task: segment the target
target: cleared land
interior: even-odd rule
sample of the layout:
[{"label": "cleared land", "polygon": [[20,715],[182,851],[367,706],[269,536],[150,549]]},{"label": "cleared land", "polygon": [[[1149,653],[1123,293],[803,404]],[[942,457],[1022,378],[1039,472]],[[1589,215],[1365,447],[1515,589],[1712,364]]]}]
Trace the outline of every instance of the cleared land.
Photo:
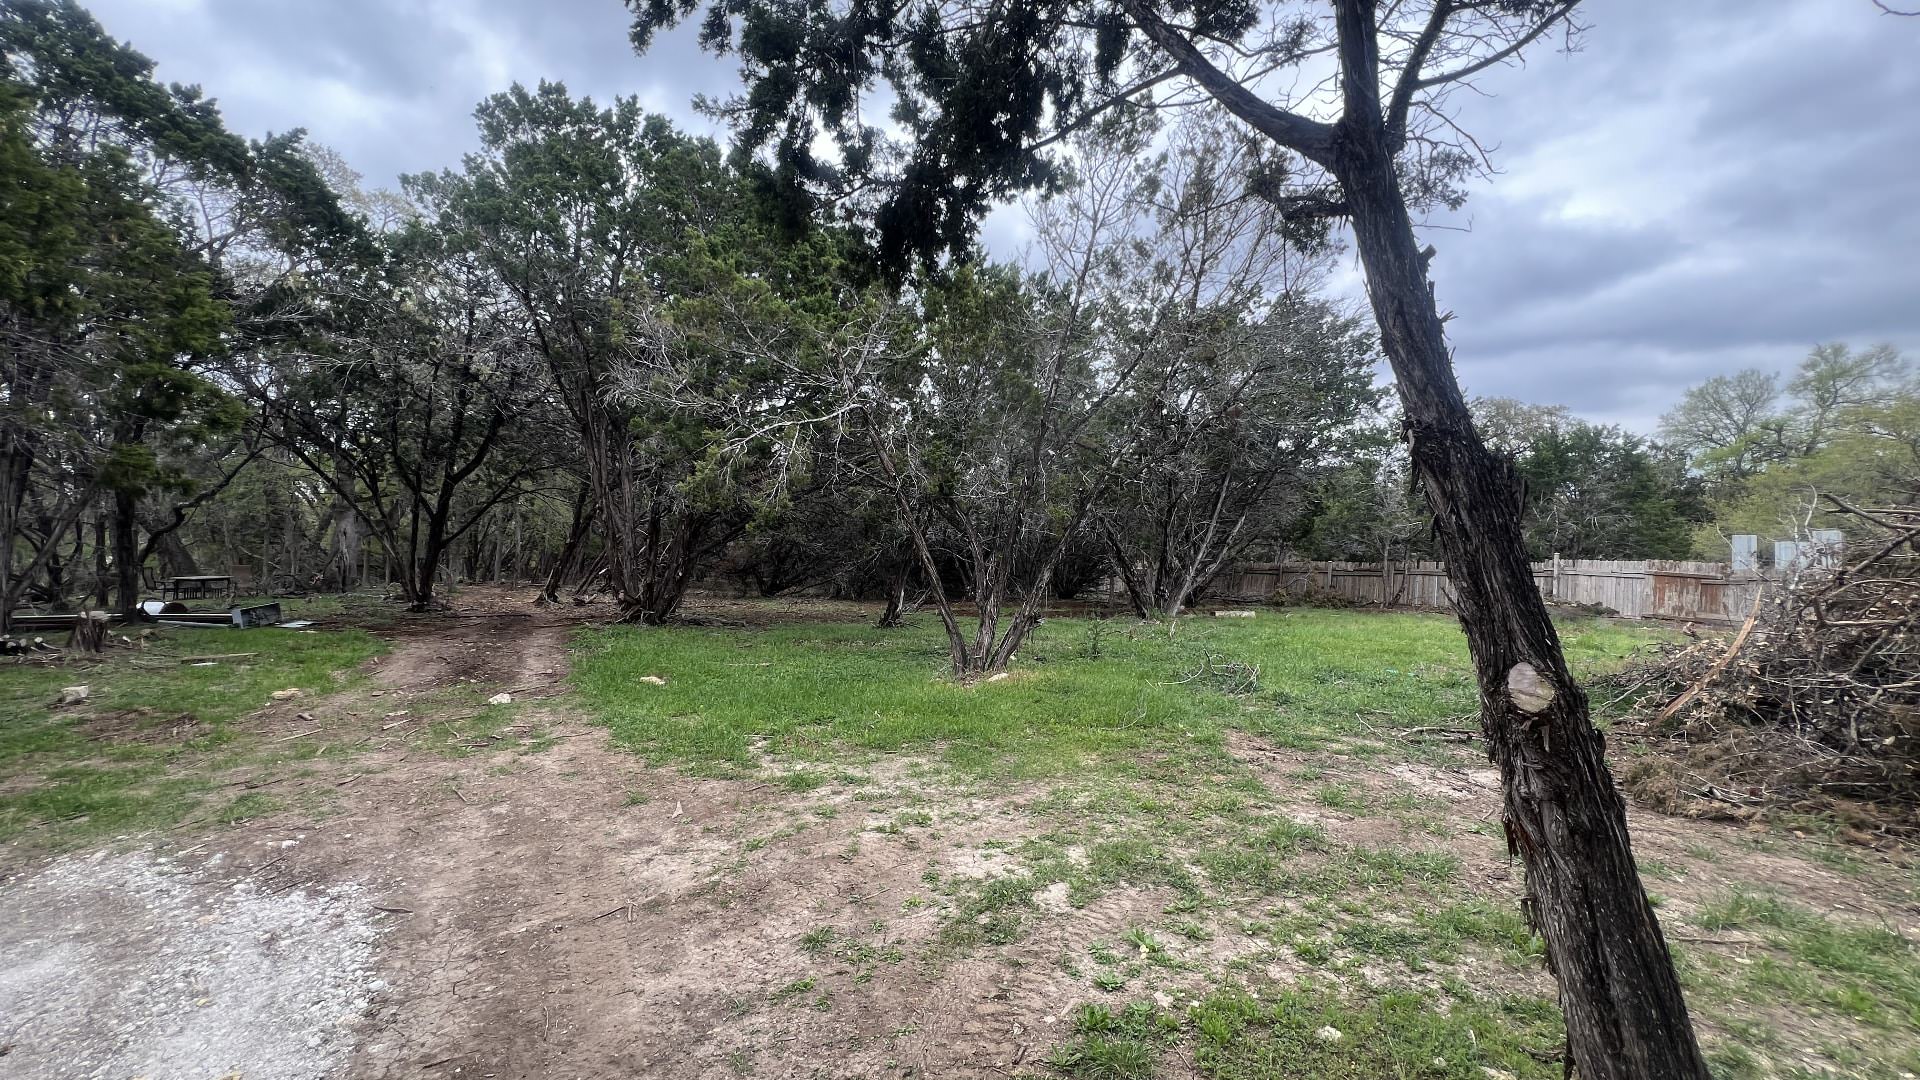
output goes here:
[{"label": "cleared land", "polygon": [[[1516,906],[1524,886],[1499,837],[1497,780],[1471,746],[1402,736],[1408,728],[1458,726],[1474,695],[1459,633],[1442,617],[1292,610],[1163,626],[1059,618],[1042,627],[1009,679],[963,687],[945,679],[935,628],[872,630],[858,605],[707,601],[702,625],[659,630],[599,627],[475,589],[451,618],[369,619],[337,604],[319,631],[171,632],[91,668],[10,668],[0,675],[0,911],[50,910],[46,891],[103,844],[171,853],[183,905],[240,885],[264,895],[352,896],[353,914],[380,928],[342,1076],[646,1076],[1559,1077],[1553,986]],[[1721,1075],[1898,1077],[1920,1071],[1920,876],[1903,856],[1834,843],[1828,836],[1636,814],[1635,843]],[[58,936],[139,977],[138,943],[95,884],[71,896],[63,934],[0,929],[0,968],[23,970]],[[0,983],[11,1068],[26,1076],[86,1076],[35,1039],[36,986]],[[1618,664],[1649,631],[1584,620],[1565,627],[1572,655],[1590,673]],[[250,1000],[211,969],[191,1008],[242,1013]],[[172,1009],[174,987],[99,1002],[100,1024],[122,1009]],[[91,684],[84,706],[48,710],[61,686]],[[207,1076],[259,1068],[208,1057]],[[196,668],[180,656],[252,652]]]}]

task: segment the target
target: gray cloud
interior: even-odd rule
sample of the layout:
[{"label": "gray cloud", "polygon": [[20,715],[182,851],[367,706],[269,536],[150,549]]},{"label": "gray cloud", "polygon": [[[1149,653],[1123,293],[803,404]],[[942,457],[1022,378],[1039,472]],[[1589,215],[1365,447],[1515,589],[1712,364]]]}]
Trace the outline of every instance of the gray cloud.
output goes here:
[{"label": "gray cloud", "polygon": [[[1920,67],[1911,63],[1920,21],[1885,18],[1865,0],[1618,0],[1593,9],[1593,26],[1575,55],[1541,52],[1457,99],[1465,125],[1494,146],[1501,174],[1476,188],[1465,210],[1434,219],[1427,236],[1442,252],[1433,267],[1463,381],[1471,392],[1566,404],[1594,418],[1648,429],[1688,383],[1741,366],[1789,367],[1819,340],[1888,341],[1920,352],[1920,208],[1913,197],[1920,161]],[[613,0],[91,0],[105,26],[159,60],[162,78],[199,83],[220,100],[234,128],[253,135],[300,126],[343,153],[376,185],[391,185],[400,173],[452,166],[473,143],[472,107],[513,80],[557,79],[601,99],[628,94],[696,131],[714,130],[689,104],[694,94],[725,95],[736,87],[733,62],[701,53],[688,26],[661,38],[645,58],[628,49],[626,9]],[[1016,210],[988,217],[988,246],[1009,256],[1026,232]]]},{"label": "gray cloud", "polygon": [[1546,57],[1486,83],[1498,96],[1463,106],[1468,126],[1502,139],[1501,175],[1477,191],[1464,212],[1436,222],[1471,232],[1432,231],[1439,296],[1457,314],[1450,326],[1462,379],[1473,391],[1567,404],[1590,416],[1648,429],[1688,383],[1739,367],[1789,368],[1820,340],[1891,341],[1911,351],[1920,348],[1920,272],[1910,254],[1920,246],[1920,211],[1912,197],[1920,162],[1920,71],[1908,61],[1920,24],[1884,17],[1866,0],[1771,3],[1635,0],[1598,7],[1581,53]]}]

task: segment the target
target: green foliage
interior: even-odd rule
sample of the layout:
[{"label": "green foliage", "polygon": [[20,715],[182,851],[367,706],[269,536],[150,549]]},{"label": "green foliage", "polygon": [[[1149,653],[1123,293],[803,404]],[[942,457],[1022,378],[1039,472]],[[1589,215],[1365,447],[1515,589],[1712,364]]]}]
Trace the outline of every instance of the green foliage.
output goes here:
[{"label": "green foliage", "polygon": [[1715,513],[1713,527],[1700,529],[1695,547],[1705,557],[1724,557],[1724,534],[1747,533],[1776,538],[1794,537],[1804,528],[1834,524],[1817,497],[1830,494],[1864,506],[1909,502],[1920,495],[1920,368],[1889,345],[1855,351],[1842,344],[1824,344],[1813,349],[1783,388],[1777,377],[1754,369],[1711,379],[1693,388],[1663,420],[1665,437],[1692,454],[1692,466],[1709,482]]},{"label": "green foliage", "polygon": [[298,132],[251,144],[226,130],[216,109],[196,89],[155,82],[152,61],[113,39],[73,0],[38,0],[0,8],[0,166],[10,194],[0,219],[0,302],[8,335],[0,367],[0,461],[10,494],[0,501],[0,530],[8,543],[1,608],[9,612],[32,575],[12,572],[22,500],[41,508],[32,545],[44,562],[98,491],[113,494],[120,603],[130,608],[144,555],[137,538],[141,499],[159,492],[188,492],[205,480],[197,455],[208,442],[233,437],[246,417],[215,369],[229,353],[254,347],[272,335],[262,311],[285,309],[282,282],[268,267],[330,258],[365,261],[370,255],[361,223],[345,212],[304,154]]},{"label": "green foliage", "polygon": [[1710,510],[1679,456],[1622,429],[1564,419],[1534,429],[1518,451],[1515,463],[1526,493],[1526,534],[1531,556],[1543,560],[1556,553],[1574,559],[1682,559],[1691,551],[1693,528],[1707,517]]},{"label": "green foliage", "polygon": [[[951,11],[929,2],[843,12],[809,5],[771,6],[725,0],[703,3],[635,2],[632,40],[644,52],[659,31],[699,15],[700,42],[711,51],[738,53],[747,91],[726,111],[745,149],[771,151],[762,181],[792,206],[791,217],[803,218],[860,184],[881,194],[862,193],[882,263],[896,270],[945,252],[961,257],[971,249],[976,222],[992,203],[1020,190],[1058,188],[1069,170],[1044,148],[1063,126],[1124,97],[1144,41],[1117,8],[1055,0],[988,17]],[[1257,5],[1239,0],[1181,11],[1180,21],[1210,40],[1235,41],[1265,25]],[[860,103],[884,78],[899,141],[888,139]],[[1282,58],[1296,56],[1312,25],[1289,18],[1263,46]],[[1276,153],[1257,162],[1261,176],[1286,176],[1292,161]],[[818,141],[830,142],[836,152],[824,160],[814,152]]]},{"label": "green foliage", "polygon": [[[605,107],[546,81],[533,90],[519,85],[486,99],[477,110],[482,148],[457,171],[407,177],[406,188],[420,201],[449,251],[472,258],[511,301],[525,346],[543,365],[549,391],[580,450],[574,463],[596,500],[610,586],[625,612],[656,622],[671,618],[695,572],[756,519],[755,501],[778,502],[802,463],[788,442],[765,436],[787,428],[768,412],[804,393],[795,375],[817,362],[817,344],[846,325],[845,305],[859,310],[857,245],[831,229],[785,244],[748,183],[711,140],[690,137],[625,97]],[[651,542],[664,523],[672,544]]]}]

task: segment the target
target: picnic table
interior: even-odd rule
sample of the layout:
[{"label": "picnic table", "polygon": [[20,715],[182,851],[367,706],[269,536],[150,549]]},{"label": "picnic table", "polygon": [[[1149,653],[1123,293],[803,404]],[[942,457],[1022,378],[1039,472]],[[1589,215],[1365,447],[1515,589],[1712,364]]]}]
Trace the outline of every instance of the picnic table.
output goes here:
[{"label": "picnic table", "polygon": [[232,576],[223,574],[176,576],[167,579],[163,587],[163,600],[177,600],[229,594],[232,589]]}]

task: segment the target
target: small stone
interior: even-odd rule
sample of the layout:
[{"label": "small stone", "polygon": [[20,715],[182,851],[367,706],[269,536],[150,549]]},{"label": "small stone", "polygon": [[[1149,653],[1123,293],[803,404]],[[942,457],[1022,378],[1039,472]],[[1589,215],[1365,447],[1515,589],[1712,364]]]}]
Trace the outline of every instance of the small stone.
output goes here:
[{"label": "small stone", "polygon": [[1043,910],[1060,913],[1071,910],[1070,887],[1067,882],[1054,882],[1034,893],[1032,898],[1035,905]]}]

